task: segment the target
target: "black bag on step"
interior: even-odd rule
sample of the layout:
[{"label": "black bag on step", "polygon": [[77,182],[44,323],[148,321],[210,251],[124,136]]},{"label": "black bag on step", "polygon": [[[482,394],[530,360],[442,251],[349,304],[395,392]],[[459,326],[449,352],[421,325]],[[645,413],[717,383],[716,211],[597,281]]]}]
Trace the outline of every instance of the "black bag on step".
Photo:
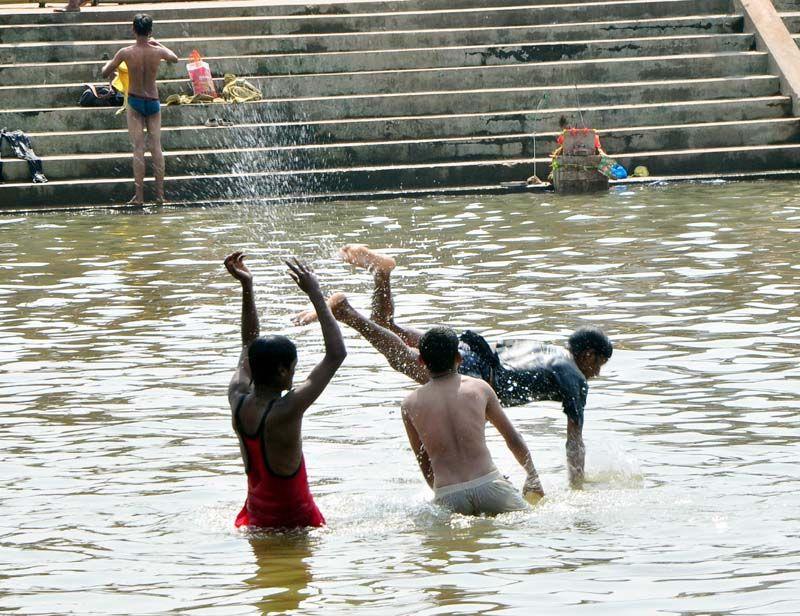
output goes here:
[{"label": "black bag on step", "polygon": [[86,83],[86,89],[82,94],[79,100],[79,105],[83,107],[119,107],[123,105],[124,100],[124,96],[112,87],[108,86],[94,86]]}]

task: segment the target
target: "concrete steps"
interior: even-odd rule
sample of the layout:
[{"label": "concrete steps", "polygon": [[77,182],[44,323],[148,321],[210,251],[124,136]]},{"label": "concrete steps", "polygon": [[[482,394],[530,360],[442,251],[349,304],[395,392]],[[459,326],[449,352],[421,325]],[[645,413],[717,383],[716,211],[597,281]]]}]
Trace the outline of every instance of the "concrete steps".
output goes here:
[{"label": "concrete steps", "polygon": [[[637,0],[625,0],[612,2],[590,2],[560,5],[505,6],[423,11],[368,12],[309,15],[265,15],[261,10],[275,8],[264,4],[252,15],[202,17],[202,11],[198,16],[163,19],[154,12],[160,38],[193,38],[214,35],[282,34],[343,33],[399,30],[439,29],[461,27],[500,27],[560,23],[576,23],[598,21],[617,21],[693,15],[697,15],[701,6],[703,15],[716,15],[729,13],[730,3],[726,0],[663,0],[656,2]],[[55,41],[126,40],[130,37],[131,28],[129,18],[114,22],[79,22],[65,21],[40,24],[33,28],[27,25],[0,24],[0,44]]]},{"label": "concrete steps", "polygon": [[[754,49],[754,36],[747,34],[711,35],[616,39],[599,41],[551,42],[523,42],[512,44],[496,43],[464,46],[426,47],[412,49],[374,48],[364,51],[269,54],[231,57],[219,56],[207,58],[214,76],[221,79],[227,72],[242,76],[315,74],[383,70],[401,70],[409,66],[420,68],[436,68],[503,65],[563,61],[614,59],[627,57],[722,53],[737,53]],[[0,67],[0,78],[5,88],[27,84],[33,71],[49,88],[59,83],[72,88],[90,78],[99,81],[102,62],[53,62]],[[174,79],[185,83],[185,65],[167,65],[161,73],[163,85]]]},{"label": "concrete steps", "polygon": [[[610,3],[604,2],[579,2],[575,0],[467,0],[423,0],[363,1],[343,0],[332,2],[310,3],[305,0],[263,4],[249,0],[227,0],[223,3],[198,5],[187,2],[170,2],[162,0],[155,4],[127,7],[104,4],[79,14],[57,15],[50,8],[3,14],[3,23],[9,25],[60,25],[64,23],[81,23],[126,22],[134,12],[146,12],[154,17],[157,21],[220,18],[235,16],[240,18],[262,16],[293,16],[297,17],[353,14],[466,9],[489,10],[500,7],[537,7],[559,5],[572,5],[595,4],[601,8]],[[699,12],[705,14],[711,13],[713,7],[723,6],[726,13],[731,7],[717,3],[697,2]]]},{"label": "concrete steps", "polygon": [[[763,75],[768,72],[766,54],[758,52],[639,57],[581,61],[531,63],[510,65],[465,66],[419,69],[368,69],[352,72],[325,72],[279,75],[264,77],[251,75],[247,78],[269,99],[292,99],[312,97],[425,92],[459,89],[512,87],[521,83],[547,83],[549,88],[566,87],[574,89],[573,83],[589,84],[592,88],[609,83],[620,83],[620,76],[624,76],[624,83],[643,83],[655,70],[662,79],[737,78],[746,75]],[[75,105],[84,88],[81,83],[31,86],[22,89],[18,86],[0,86],[0,108],[36,109]],[[186,80],[160,80],[159,89],[162,99],[171,95],[190,92]]]},{"label": "concrete steps", "polygon": [[[760,98],[700,101],[689,104],[684,102],[648,105],[590,106],[580,109],[568,106],[543,110],[509,111],[490,113],[376,117],[306,121],[243,122],[231,127],[203,127],[200,116],[194,126],[191,119],[200,109],[187,106],[181,122],[162,128],[162,138],[167,147],[177,149],[229,146],[233,144],[251,145],[261,143],[280,145],[397,139],[412,139],[422,134],[432,138],[482,136],[519,132],[529,133],[557,132],[560,116],[582,115],[587,123],[608,126],[629,127],[646,119],[654,127],[680,125],[689,111],[694,122],[705,124],[779,120],[795,120],[786,116],[791,102],[788,97],[768,96]],[[126,152],[128,144],[127,129],[95,130],[89,123],[84,131],[31,133],[32,138],[41,151],[54,154]]]},{"label": "concrete steps", "polygon": [[[504,158],[429,164],[352,166],[319,170],[314,169],[272,170],[261,172],[171,176],[168,191],[192,200],[260,198],[265,195],[275,198],[300,198],[307,194],[321,196],[358,191],[389,191],[393,194],[401,194],[408,189],[426,193],[431,188],[450,186],[477,186],[479,178],[492,178],[496,189],[503,183],[518,183],[520,178],[531,173],[533,161],[529,158]],[[763,146],[648,152],[632,155],[621,153],[617,155],[619,161],[628,167],[646,163],[656,176],[663,175],[678,179],[699,174],[710,164],[723,166],[724,170],[706,177],[725,177],[734,174],[750,174],[755,177],[778,170],[785,174],[800,174],[796,165],[800,158],[800,143]],[[133,192],[133,181],[114,179],[86,180],[82,179],[44,184],[11,183],[4,185],[3,190],[14,190],[15,200],[5,206],[10,209],[75,206],[87,203],[87,194],[91,194],[99,204],[122,205]],[[537,161],[543,170],[549,159],[542,158]]]},{"label": "concrete steps", "polygon": [[[269,170],[289,170],[300,165],[310,170],[376,164],[444,163],[454,159],[465,161],[478,159],[534,157],[534,142],[530,133],[494,133],[477,137],[441,137],[421,140],[416,138],[406,139],[351,141],[331,139],[324,143],[299,143],[262,147],[264,132],[256,129],[240,133],[235,141],[252,147],[229,148],[224,146],[229,139],[215,145],[207,142],[202,150],[193,142],[190,149],[181,149],[178,141],[165,140],[169,145],[165,160],[167,173],[175,175],[186,169],[199,174],[209,174],[220,168],[232,169],[240,173],[252,173]],[[600,133],[604,147],[634,159],[640,154],[657,150],[665,145],[677,150],[698,150],[706,148],[763,146],[777,141],[786,142],[800,142],[800,119],[783,118],[777,120],[664,126],[617,129]],[[109,153],[66,154],[44,157],[49,180],[66,180],[75,177],[108,177],[125,174],[131,165],[131,154],[117,151]],[[3,174],[8,181],[26,181],[28,170],[25,161],[12,160],[7,163]],[[537,133],[536,148],[540,156],[555,149],[558,132]],[[547,159],[543,158],[539,161],[545,168],[549,167]],[[226,129],[206,129],[218,133]]]},{"label": "concrete steps", "polygon": [[[655,175],[768,173],[797,166],[800,156],[800,127],[764,53],[754,51],[754,38],[742,31],[743,17],[729,13],[730,2],[684,0],[591,2],[498,1],[489,8],[477,0],[408,0],[270,5],[244,0],[199,6],[164,3],[153,8],[157,37],[185,57],[195,47],[204,51],[216,76],[230,71],[246,77],[264,92],[265,101],[238,105],[200,105],[165,107],[162,113],[168,197],[175,200],[320,198],[324,196],[457,190],[502,190],[532,174],[535,132],[537,175],[546,175],[561,116],[574,125],[587,124],[599,128],[605,149],[627,166],[646,164]],[[103,60],[129,41],[131,9],[107,8],[64,17],[36,11],[0,17],[0,125],[29,131],[51,183],[41,186],[26,183],[27,165],[3,152],[5,184],[0,185],[0,207],[9,208],[123,203],[132,193],[130,148],[124,118],[112,110],[75,107],[85,81],[95,81]],[[161,97],[190,90],[183,63],[163,68],[159,85]],[[234,127],[204,127],[208,118],[226,118]]]},{"label": "concrete steps", "polygon": [[[166,107],[162,113],[163,126],[202,127],[209,118],[222,117],[238,125],[265,122],[302,122],[370,120],[397,116],[414,117],[454,115],[471,108],[480,109],[482,113],[500,114],[518,111],[548,119],[550,128],[555,131],[560,115],[577,116],[582,111],[586,122],[592,122],[599,126],[617,126],[603,110],[622,106],[640,113],[636,124],[658,124],[663,113],[669,113],[673,119],[683,111],[690,110],[694,119],[699,112],[710,121],[720,121],[730,118],[776,117],[788,114],[787,98],[775,96],[779,88],[777,79],[768,75],[734,79],[675,80],[662,82],[639,82],[598,86],[574,86],[431,92],[307,98],[303,99],[277,99],[232,106],[200,105]],[[89,108],[72,107],[35,110],[13,110],[0,112],[0,126],[25,126],[29,132],[47,132],[54,127],[67,127],[73,131],[118,129],[125,124],[114,108]],[[658,98],[659,103],[642,105],[636,103],[644,94]],[[740,98],[743,87],[752,96]],[[537,114],[534,108],[545,102]],[[477,102],[483,106],[472,107]]]},{"label": "concrete steps", "polygon": [[[218,36],[191,38],[159,38],[163,43],[186,56],[193,47],[210,53],[213,58],[289,53],[348,51],[477,45],[504,45],[528,41],[559,43],[592,40],[600,33],[610,40],[666,36],[692,36],[742,33],[742,17],[733,15],[705,16],[605,22],[573,23],[495,27],[454,28],[348,33],[282,35],[267,35]],[[127,39],[107,41],[38,42],[0,45],[0,55],[6,63],[33,64],[89,62],[93,65],[100,65],[114,54],[119,47],[129,44]]]}]

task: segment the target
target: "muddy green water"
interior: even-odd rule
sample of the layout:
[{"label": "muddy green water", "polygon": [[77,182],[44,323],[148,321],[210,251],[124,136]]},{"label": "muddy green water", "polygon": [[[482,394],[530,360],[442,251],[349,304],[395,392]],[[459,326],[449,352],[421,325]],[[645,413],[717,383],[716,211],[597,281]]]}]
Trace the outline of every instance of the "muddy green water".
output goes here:
[{"label": "muddy green water", "polygon": [[[0,612],[7,614],[571,614],[795,614],[800,612],[799,348],[800,336],[800,200],[797,183],[655,187],[594,197],[518,196],[159,211],[148,213],[49,214],[0,218]],[[398,320],[420,326],[440,322],[477,329],[492,339],[515,335],[559,344],[574,327],[587,321],[604,327],[616,343],[615,355],[590,390],[586,424],[588,490],[568,490],[564,454],[565,419],[557,403],[536,403],[508,411],[532,449],[549,498],[532,512],[482,520],[449,515],[433,506],[405,439],[397,407],[411,386],[350,330],[344,330],[351,355],[328,391],[305,417],[305,449],[312,488],[330,526],[307,534],[256,537],[234,531],[233,518],[245,499],[245,481],[224,395],[238,348],[239,290],[221,267],[226,251],[245,248],[252,257],[263,331],[289,333],[300,346],[300,376],[321,356],[318,326],[294,328],[288,318],[305,304],[278,258],[298,254],[313,262],[326,290],[345,290],[359,309],[368,307],[370,279],[334,258],[339,244],[357,241],[387,249],[397,257]],[[518,484],[523,474],[495,432],[488,431],[496,463]]]}]

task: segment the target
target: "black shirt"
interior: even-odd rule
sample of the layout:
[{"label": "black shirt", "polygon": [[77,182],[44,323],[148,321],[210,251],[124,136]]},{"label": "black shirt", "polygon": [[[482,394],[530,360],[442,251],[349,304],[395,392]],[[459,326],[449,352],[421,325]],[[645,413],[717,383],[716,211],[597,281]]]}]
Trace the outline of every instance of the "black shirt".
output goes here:
[{"label": "black shirt", "polygon": [[461,346],[462,362],[459,373],[486,380],[493,387],[503,406],[517,406],[536,400],[561,401],[565,415],[581,426],[588,393],[588,382],[566,350],[560,348],[523,340],[500,341],[494,349],[480,336],[468,330],[461,335]]}]

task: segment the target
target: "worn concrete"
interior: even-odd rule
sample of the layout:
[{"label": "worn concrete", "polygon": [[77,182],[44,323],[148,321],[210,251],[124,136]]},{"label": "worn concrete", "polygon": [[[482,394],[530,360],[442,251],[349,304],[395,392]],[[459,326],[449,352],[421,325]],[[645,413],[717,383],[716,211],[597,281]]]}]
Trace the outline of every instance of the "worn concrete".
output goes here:
[{"label": "worn concrete", "polygon": [[[236,149],[225,147],[230,140],[213,141],[227,129],[203,129],[212,135],[205,143],[190,142],[191,149],[181,150],[182,143],[174,139],[166,155],[167,174],[178,174],[185,170],[207,174],[224,167],[243,174],[269,170],[322,169],[331,167],[446,162],[455,158],[461,161],[529,157],[534,157],[534,138],[529,132],[507,134],[497,131],[490,136],[400,140],[394,134],[389,142],[377,139],[357,141],[312,139],[313,133],[306,133],[307,143],[298,142],[264,147],[275,134],[254,128],[240,131],[236,142],[252,146]],[[778,141],[790,143],[800,141],[800,119],[766,120],[655,127],[648,126],[600,131],[604,147],[625,157],[634,158],[637,153],[658,150],[692,150],[766,145]],[[127,174],[131,167],[131,154],[118,151],[113,154],[68,154],[44,158],[50,180],[70,179],[76,175],[86,177],[108,177]],[[537,163],[548,168],[547,154],[555,149],[558,132],[538,132],[536,138]],[[4,168],[7,181],[23,181],[28,177],[27,164],[23,161],[10,160]]]},{"label": "worn concrete", "polygon": [[[487,9],[486,0],[397,0],[393,1],[353,0],[343,0],[336,2],[311,3],[306,0],[295,1],[291,0],[233,0],[200,2],[156,1],[148,3],[141,2],[128,6],[101,3],[99,6],[85,9],[79,14],[58,15],[53,13],[52,8],[38,9],[33,4],[0,5],[0,17],[4,23],[12,25],[23,24],[59,24],[65,21],[99,23],[103,22],[124,21],[134,12],[147,12],[159,20],[197,18],[204,19],[236,16],[301,16],[391,12],[428,11],[462,9]],[[511,7],[518,6],[523,7],[584,4],[575,0],[503,0],[492,4],[496,6]],[[709,14],[722,5],[709,3],[703,12]],[[729,9],[724,7],[723,13]]]},{"label": "worn concrete", "polygon": [[[578,83],[594,86],[609,83],[644,82],[656,75],[661,79],[737,77],[748,74],[767,74],[765,53],[746,52],[733,54],[697,54],[681,56],[659,56],[578,61],[403,70],[367,70],[343,73],[307,73],[295,75],[253,76],[248,78],[267,98],[292,99],[315,96],[339,96],[365,94],[389,94],[399,92],[422,92],[472,88],[477,89],[513,87],[521,83],[546,83],[552,87],[567,86]],[[0,86],[0,108],[32,109],[74,105],[84,88],[81,83],[33,86],[22,89],[15,86]],[[191,92],[188,80],[160,80],[159,89],[163,100],[171,94]]]},{"label": "worn concrete", "polygon": [[[676,36],[711,36],[721,34],[741,34],[743,20],[739,15],[667,18],[607,22],[571,23],[502,27],[451,28],[440,30],[426,30],[296,35],[251,34],[231,37],[214,36],[194,38],[159,38],[167,45],[179,51],[195,48],[212,53],[214,58],[279,53],[300,53],[431,47],[453,47],[471,45],[506,45],[527,41],[559,43],[572,41],[613,40],[633,38]],[[0,57],[6,65],[14,63],[37,63],[102,62],[113,56],[117,49],[130,43],[126,38],[121,40],[6,44],[0,46]]]},{"label": "worn concrete", "polygon": [[[415,11],[392,13],[376,13],[307,15],[301,17],[289,16],[221,17],[210,19],[188,19],[160,20],[156,23],[155,34],[162,38],[189,38],[226,35],[332,33],[398,30],[443,29],[461,27],[500,27],[557,23],[644,19],[695,14],[697,4],[691,0],[662,0],[658,2],[631,1],[597,3],[593,2],[560,6],[504,7],[459,10]],[[109,39],[120,40],[129,37],[131,32],[130,20],[109,23],[96,23],[64,22],[36,26],[0,25],[0,43],[10,43]],[[717,15],[730,13],[728,1],[711,0],[705,3],[704,15]]]},{"label": "worn concrete", "polygon": [[[766,121],[784,118],[792,102],[786,97],[766,97],[762,98],[632,105],[604,107],[571,107],[483,114],[463,114],[413,117],[401,116],[352,120],[340,119],[311,122],[276,122],[244,124],[227,128],[210,128],[182,125],[164,128],[164,141],[171,149],[212,148],[236,145],[249,146],[282,145],[419,138],[421,134],[431,138],[484,136],[513,133],[557,132],[559,119],[563,116],[578,126],[582,117],[589,125],[613,127],[646,126],[656,129],[660,126],[672,126],[684,123],[688,114],[694,122],[713,124],[728,121],[739,122]],[[87,130],[68,133],[43,132],[31,134],[36,149],[53,155],[126,152],[128,148],[127,130],[122,128],[110,131]]]},{"label": "worn concrete", "polygon": [[[753,50],[755,38],[750,34],[726,34],[693,36],[636,38],[593,41],[557,42],[478,45],[416,48],[411,50],[372,48],[368,51],[330,52],[220,56],[207,58],[214,76],[220,78],[229,72],[241,76],[314,74],[373,70],[398,70],[413,66],[417,69],[524,64],[571,60],[593,60],[631,57],[738,52]],[[20,66],[0,66],[0,80],[5,87],[29,83],[33,71],[42,82],[49,84],[101,81],[102,61],[94,62],[65,62]],[[186,68],[183,62],[165,66],[160,75],[163,80],[185,80]]]},{"label": "worn concrete", "polygon": [[[378,92],[344,95],[337,92],[330,96],[266,98],[262,103],[218,106],[194,105],[190,107],[202,107],[205,119],[219,113],[242,122],[256,118],[273,120],[326,119],[337,117],[355,118],[388,115],[421,115],[455,113],[471,105],[480,104],[483,111],[502,111],[515,108],[523,108],[532,102],[538,104],[541,99],[548,107],[571,105],[593,106],[617,103],[635,103],[641,100],[660,100],[664,102],[739,97],[743,94],[754,98],[779,93],[779,80],[769,75],[756,75],[752,77],[729,77],[678,79],[659,81],[634,80],[617,83],[591,83],[578,86],[570,84],[521,88],[499,86],[470,89],[433,89],[395,94],[390,86]],[[45,92],[64,105],[75,105],[83,86],[42,89],[37,92]],[[44,93],[37,98],[30,92],[18,96],[13,89],[0,90],[0,101],[15,99],[29,103],[28,109],[43,102]],[[125,120],[124,116],[114,116],[115,110],[98,110],[118,120],[96,126],[112,128]],[[167,106],[162,113],[162,124],[173,124],[172,116],[179,107]],[[81,116],[99,113],[96,109],[87,110],[76,107],[71,115],[81,122]],[[68,108],[45,104],[45,109],[63,108],[66,119]],[[68,120],[63,128],[70,130],[74,125]],[[163,97],[171,88],[161,88]],[[27,116],[33,118],[37,112],[29,111]],[[463,87],[480,85],[466,82]],[[0,112],[0,117],[15,112]],[[545,83],[533,79],[530,83]]]}]

